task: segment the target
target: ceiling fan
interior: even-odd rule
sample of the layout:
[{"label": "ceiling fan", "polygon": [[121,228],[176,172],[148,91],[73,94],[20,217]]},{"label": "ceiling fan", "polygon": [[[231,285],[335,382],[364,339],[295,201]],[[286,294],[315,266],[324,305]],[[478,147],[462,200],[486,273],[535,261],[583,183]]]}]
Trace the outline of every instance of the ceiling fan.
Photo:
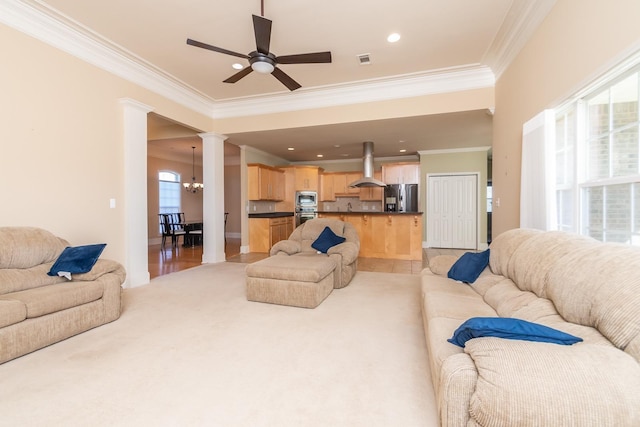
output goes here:
[{"label": "ceiling fan", "polygon": [[264,0],[261,0],[261,16],[252,15],[256,44],[256,50],[251,52],[247,55],[214,46],[191,39],[187,39],[187,44],[197,47],[241,58],[248,59],[250,66],[245,68],[223,81],[226,83],[235,83],[253,71],[264,74],[271,74],[290,90],[294,91],[302,86],[294,80],[287,74],[277,67],[278,64],[331,63],[331,51],[322,52],[277,56],[269,51],[270,45],[271,31],[272,21],[264,18]]}]

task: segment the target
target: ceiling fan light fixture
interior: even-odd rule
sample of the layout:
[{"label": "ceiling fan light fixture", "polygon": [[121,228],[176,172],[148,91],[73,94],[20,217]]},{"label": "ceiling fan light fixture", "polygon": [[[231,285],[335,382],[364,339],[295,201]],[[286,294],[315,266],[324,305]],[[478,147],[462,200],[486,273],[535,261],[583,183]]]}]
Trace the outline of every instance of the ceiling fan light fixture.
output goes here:
[{"label": "ceiling fan light fixture", "polygon": [[275,67],[271,63],[263,61],[256,61],[251,64],[252,69],[256,72],[263,74],[271,74],[274,70]]}]

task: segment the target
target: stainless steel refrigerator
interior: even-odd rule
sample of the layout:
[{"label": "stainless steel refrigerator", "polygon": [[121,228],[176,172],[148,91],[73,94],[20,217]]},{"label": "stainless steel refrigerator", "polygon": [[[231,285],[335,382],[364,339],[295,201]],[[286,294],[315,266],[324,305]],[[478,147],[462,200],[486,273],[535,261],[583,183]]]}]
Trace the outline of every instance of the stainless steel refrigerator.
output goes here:
[{"label": "stainless steel refrigerator", "polygon": [[418,212],[418,184],[390,184],[385,187],[384,192],[385,193],[384,200],[384,209],[388,212]]}]

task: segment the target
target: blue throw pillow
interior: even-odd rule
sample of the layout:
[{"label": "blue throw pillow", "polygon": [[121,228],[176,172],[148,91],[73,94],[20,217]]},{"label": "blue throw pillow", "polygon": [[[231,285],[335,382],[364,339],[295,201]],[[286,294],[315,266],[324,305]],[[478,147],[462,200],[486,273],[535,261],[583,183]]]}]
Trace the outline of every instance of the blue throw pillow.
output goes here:
[{"label": "blue throw pillow", "polygon": [[449,271],[447,277],[459,281],[467,283],[473,283],[479,276],[489,263],[490,250],[488,248],[486,251],[478,253],[467,252],[460,257],[454,264]]},{"label": "blue throw pillow", "polygon": [[334,246],[344,242],[346,239],[343,237],[337,236],[327,225],[315,241],[311,245],[311,247],[323,253],[327,253],[330,248]]},{"label": "blue throw pillow", "polygon": [[447,341],[463,348],[468,340],[481,337],[495,337],[518,340],[534,341],[568,345],[583,341],[582,339],[555,329],[542,325],[515,318],[487,317],[475,317],[469,319],[462,324]]},{"label": "blue throw pillow", "polygon": [[73,247],[66,247],[60,255],[50,270],[47,274],[51,276],[57,276],[59,272],[77,274],[89,272],[97,261],[100,255],[106,246],[106,244],[92,244],[94,245],[89,245]]}]

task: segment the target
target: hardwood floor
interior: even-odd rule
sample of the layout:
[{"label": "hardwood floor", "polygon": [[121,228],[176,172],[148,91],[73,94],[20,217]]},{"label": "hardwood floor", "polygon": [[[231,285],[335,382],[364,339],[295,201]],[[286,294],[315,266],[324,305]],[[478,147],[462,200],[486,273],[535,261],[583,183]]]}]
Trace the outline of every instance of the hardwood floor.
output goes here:
[{"label": "hardwood floor", "polygon": [[[148,256],[149,270],[151,278],[191,268],[200,265],[202,260],[202,246],[173,248],[168,243],[163,250],[160,245],[149,245]],[[384,272],[412,274],[419,274],[426,264],[426,258],[423,253],[423,261],[414,261],[372,258],[358,258],[358,271]],[[225,251],[227,262],[250,263],[266,258],[268,253],[258,253],[240,254],[240,239],[234,239],[228,238]]]}]

